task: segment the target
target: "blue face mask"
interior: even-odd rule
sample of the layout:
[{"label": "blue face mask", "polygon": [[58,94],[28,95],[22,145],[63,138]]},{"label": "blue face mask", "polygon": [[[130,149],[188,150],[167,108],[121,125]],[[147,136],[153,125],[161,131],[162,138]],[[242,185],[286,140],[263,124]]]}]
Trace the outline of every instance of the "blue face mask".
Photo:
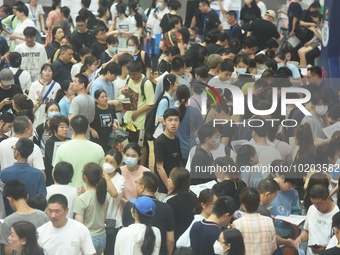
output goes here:
[{"label": "blue face mask", "polygon": [[136,48],[135,46],[128,46],[126,47],[130,50],[134,50],[135,52]]},{"label": "blue face mask", "polygon": [[111,53],[117,53],[117,49],[119,48],[115,47],[110,47],[110,49],[109,49]]},{"label": "blue face mask", "polygon": [[221,142],[220,138],[216,138],[213,145],[212,144],[213,148],[211,149],[215,150],[219,147]]},{"label": "blue face mask", "polygon": [[49,112],[47,115],[48,119],[50,119],[54,117],[55,116],[60,116],[61,115],[60,112]]},{"label": "blue face mask", "polygon": [[124,157],[124,163],[129,167],[135,167],[133,166],[137,165],[138,161],[138,158],[128,157]]},{"label": "blue face mask", "polygon": [[163,3],[158,2],[156,6],[157,9],[161,9],[163,7]]},{"label": "blue face mask", "polygon": [[261,66],[257,69],[260,71],[264,71],[265,70],[265,66]]},{"label": "blue face mask", "polygon": [[245,74],[247,72],[247,68],[238,68],[237,71],[238,69],[238,73],[243,74]]}]

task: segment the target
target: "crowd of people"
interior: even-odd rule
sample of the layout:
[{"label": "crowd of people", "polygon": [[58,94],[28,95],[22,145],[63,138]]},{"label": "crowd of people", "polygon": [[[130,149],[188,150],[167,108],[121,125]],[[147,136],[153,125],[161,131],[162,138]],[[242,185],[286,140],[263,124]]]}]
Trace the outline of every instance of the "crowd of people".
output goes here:
[{"label": "crowd of people", "polygon": [[[32,0],[26,4],[20,1],[0,6],[0,170],[0,232],[1,254],[39,255],[48,254],[201,255],[226,254],[230,255],[313,254],[331,255],[340,254],[340,177],[340,131],[337,126],[340,119],[340,94],[329,82],[325,69],[317,63],[321,48],[323,20],[319,1],[313,2],[306,10],[302,9],[301,0],[289,0],[277,10],[268,10],[261,0],[245,0],[239,15],[232,7],[232,0],[154,0],[149,8],[143,9],[137,0],[99,0],[97,17],[89,10],[92,0],[82,0],[78,16],[72,20],[70,7],[62,6],[60,0],[53,0],[52,10],[47,14],[37,0]],[[184,1],[186,5],[185,18],[178,14]]]}]

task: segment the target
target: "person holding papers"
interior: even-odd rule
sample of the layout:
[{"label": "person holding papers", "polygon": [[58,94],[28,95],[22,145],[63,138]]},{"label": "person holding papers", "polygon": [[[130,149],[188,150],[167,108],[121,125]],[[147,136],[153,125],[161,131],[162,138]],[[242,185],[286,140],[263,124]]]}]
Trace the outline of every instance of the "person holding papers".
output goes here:
[{"label": "person holding papers", "polygon": [[55,116],[49,120],[49,122],[50,128],[53,133],[51,137],[46,141],[45,150],[45,156],[44,160],[46,177],[46,185],[49,186],[53,184],[54,182],[52,176],[52,168],[53,170],[52,164],[53,156],[56,148],[55,147],[56,143],[59,144],[68,140],[67,135],[69,131],[69,121],[67,117],[63,116]]},{"label": "person holding papers", "polygon": [[[298,192],[293,188],[298,184],[300,180],[296,178],[288,178],[287,173],[285,172],[280,173],[275,173],[274,177],[274,181],[276,181],[280,187],[278,194],[272,202],[266,206],[269,211],[271,215],[275,216],[280,215],[284,216],[288,216],[291,214],[296,214],[300,215],[301,211],[299,201],[299,197]],[[293,226],[287,223],[275,219],[274,226],[275,224],[276,233],[283,238],[291,238],[295,235]]]}]

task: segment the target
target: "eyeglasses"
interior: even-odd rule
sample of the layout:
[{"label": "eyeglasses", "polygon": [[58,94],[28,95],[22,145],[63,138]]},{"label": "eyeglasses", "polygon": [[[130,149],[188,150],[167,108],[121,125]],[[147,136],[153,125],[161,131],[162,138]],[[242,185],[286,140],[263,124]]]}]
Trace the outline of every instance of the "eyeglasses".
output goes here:
[{"label": "eyeglasses", "polygon": [[17,150],[18,149],[13,146],[11,146],[12,151],[13,150]]}]

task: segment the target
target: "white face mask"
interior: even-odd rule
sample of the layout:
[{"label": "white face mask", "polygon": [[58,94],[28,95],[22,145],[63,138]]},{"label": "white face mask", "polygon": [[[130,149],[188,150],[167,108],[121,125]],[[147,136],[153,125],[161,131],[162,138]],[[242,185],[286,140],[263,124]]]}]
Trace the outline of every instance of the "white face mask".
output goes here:
[{"label": "white face mask", "polygon": [[219,244],[221,243],[217,240],[216,240],[213,246],[214,252],[214,253],[218,255],[222,255],[224,254],[224,250],[222,244]]},{"label": "white face mask", "polygon": [[328,106],[326,105],[318,105],[314,107],[316,108],[315,109],[316,113],[322,116],[327,113],[328,109]]},{"label": "white face mask", "polygon": [[103,168],[107,173],[111,173],[115,171],[116,170],[115,167],[114,167],[110,164],[107,163],[103,163]]}]

